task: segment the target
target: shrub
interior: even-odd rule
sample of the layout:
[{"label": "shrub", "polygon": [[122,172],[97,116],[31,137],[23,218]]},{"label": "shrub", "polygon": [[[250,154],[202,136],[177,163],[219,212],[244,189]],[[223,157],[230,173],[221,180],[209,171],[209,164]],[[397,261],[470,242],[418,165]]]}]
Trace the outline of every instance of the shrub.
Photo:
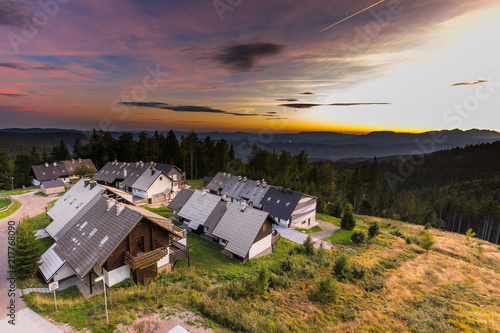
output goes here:
[{"label": "shrub", "polygon": [[424,230],[428,230],[432,228],[432,224],[429,222],[428,221],[425,225]]},{"label": "shrub", "polygon": [[424,250],[428,251],[432,248],[435,243],[435,241],[433,235],[428,232],[427,230],[423,230],[421,233],[420,242],[420,248],[421,246]]},{"label": "shrub", "polygon": [[364,232],[360,231],[356,232],[354,232],[351,236],[351,242],[358,246],[364,243],[366,239],[366,236]]},{"label": "shrub", "polygon": [[312,236],[308,236],[304,242],[303,245],[303,252],[307,255],[309,256],[314,254],[314,243],[311,237]]},{"label": "shrub", "polygon": [[32,276],[37,270],[42,253],[41,243],[37,241],[35,231],[32,225],[25,218],[19,225],[17,229],[17,233],[15,257],[16,270],[18,279],[23,280]]},{"label": "shrub", "polygon": [[370,292],[382,289],[386,287],[385,281],[384,280],[382,276],[376,275],[369,275],[371,276],[366,276],[361,282],[361,286],[365,291]]},{"label": "shrub", "polygon": [[342,207],[340,202],[338,201],[333,202],[335,203],[329,203],[327,206],[327,211],[329,215],[334,217],[341,218],[342,214]]},{"label": "shrub", "polygon": [[470,244],[470,239],[476,236],[477,235],[472,229],[471,227],[466,233],[465,235],[466,237],[466,245],[469,246]]},{"label": "shrub", "polygon": [[375,222],[371,224],[368,230],[368,236],[371,238],[375,237],[380,234],[380,228],[377,222]]},{"label": "shrub", "polygon": [[348,230],[353,230],[355,227],[355,222],[353,212],[353,208],[351,204],[347,203],[344,208],[342,217],[341,222],[341,229]]},{"label": "shrub", "polygon": [[336,258],[333,269],[335,275],[339,277],[343,277],[343,272],[346,267],[347,267],[349,260],[348,256],[346,254],[342,254]]},{"label": "shrub", "polygon": [[396,229],[392,231],[389,233],[397,237],[403,237],[404,235],[404,234],[400,229]]},{"label": "shrub", "polygon": [[317,301],[321,303],[329,303],[335,301],[338,297],[341,291],[341,288],[335,280],[330,276],[332,275],[328,275],[324,278],[316,281],[314,287],[310,290],[309,294],[309,298],[314,301]]},{"label": "shrub", "polygon": [[269,286],[269,282],[270,274],[268,269],[266,266],[262,265],[256,280],[256,287],[258,291],[263,292],[267,291]]},{"label": "shrub", "polygon": [[412,244],[412,239],[409,237],[407,237],[406,240],[406,244]]}]

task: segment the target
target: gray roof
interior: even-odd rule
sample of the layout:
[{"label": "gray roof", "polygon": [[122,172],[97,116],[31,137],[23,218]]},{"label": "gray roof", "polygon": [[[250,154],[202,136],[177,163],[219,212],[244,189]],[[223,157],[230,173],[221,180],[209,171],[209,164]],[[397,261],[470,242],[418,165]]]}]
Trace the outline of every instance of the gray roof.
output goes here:
[{"label": "gray roof", "polygon": [[85,187],[85,180],[82,179],[74,185],[60,198],[56,202],[52,208],[46,213],[53,221],[45,228],[49,235],[57,241],[59,232],[76,216],[84,213],[92,206],[94,202],[98,200],[107,188],[97,184],[91,189],[90,184]]},{"label": "gray roof", "polygon": [[123,187],[131,187],[146,170],[148,170],[151,164],[149,163],[138,163],[113,162],[109,162],[95,174],[94,179],[111,184],[117,180],[123,181]]},{"label": "gray roof", "polygon": [[197,229],[200,225],[204,225],[207,219],[219,201],[223,200],[219,196],[208,193],[201,191],[195,191],[186,203],[180,210],[177,214],[179,216],[190,221],[189,228],[193,229]]},{"label": "gray roof", "polygon": [[59,257],[54,250],[55,244],[54,244],[42,255],[41,259],[42,263],[39,267],[40,271],[47,282],[51,280],[54,275],[59,271],[66,262]]},{"label": "gray roof", "polygon": [[34,178],[41,182],[41,181],[54,180],[63,177],[69,176],[69,172],[64,164],[60,162],[55,162],[50,164],[47,163],[42,165],[38,165],[32,166],[32,171]]},{"label": "gray roof", "polygon": [[95,166],[91,160],[92,159],[74,159],[70,160],[62,161],[66,168],[70,174],[75,174],[75,172],[76,168],[82,165],[85,165],[92,169],[96,170]]},{"label": "gray roof", "polygon": [[230,180],[231,176],[230,174],[219,172],[212,180],[207,186],[207,189],[211,190],[216,192],[223,189],[226,185],[229,180]]},{"label": "gray roof", "polygon": [[220,201],[215,207],[209,216],[203,226],[208,228],[209,229],[205,232],[208,236],[212,236],[213,231],[219,222],[222,217],[226,212],[228,204],[224,201]]},{"label": "gray roof", "polygon": [[118,216],[116,204],[108,211],[108,199],[102,196],[87,212],[80,217],[76,223],[71,226],[57,242],[54,250],[60,258],[64,258],[75,272],[79,278],[83,278],[92,268],[95,264],[102,265],[104,262],[130,231],[144,216],[140,213],[135,211],[125,206]]},{"label": "gray roof", "polygon": [[48,188],[53,188],[63,186],[65,186],[65,184],[62,180],[58,179],[57,180],[45,181],[42,182],[43,187],[47,189]]},{"label": "gray roof", "polygon": [[267,219],[273,220],[272,219],[267,212],[248,207],[242,211],[243,206],[231,204],[227,209],[212,233],[215,236],[227,241],[226,250],[239,256],[245,258],[254,242],[262,226]]},{"label": "gray roof", "polygon": [[214,177],[205,176],[202,181],[205,183],[210,183],[213,179]]},{"label": "gray roof", "polygon": [[244,185],[240,192],[240,196],[250,202],[254,205],[252,206],[260,209],[262,206],[260,203],[264,197],[271,186],[267,185],[265,187],[262,183],[255,181],[251,180],[247,180]]},{"label": "gray roof", "polygon": [[143,191],[147,191],[149,188],[160,175],[165,175],[163,176],[168,177],[163,171],[155,170],[157,169],[153,169],[149,168],[151,169],[145,170],[140,177],[130,186],[133,188],[138,189]]},{"label": "gray roof", "polygon": [[246,182],[245,182],[242,177],[241,179],[237,176],[230,176],[230,179],[222,190],[220,194],[225,195],[232,198],[240,198],[240,194]]},{"label": "gray roof", "polygon": [[262,206],[262,210],[269,212],[273,216],[284,220],[288,220],[291,216],[296,207],[303,195],[302,193],[285,189],[281,189],[274,187],[270,187],[265,195],[262,199],[260,203]]},{"label": "gray roof", "polygon": [[167,207],[173,210],[177,211],[181,209],[186,203],[193,194],[195,192],[192,190],[183,188],[178,192],[170,203],[169,203]]},{"label": "gray roof", "polygon": [[154,165],[156,169],[162,171],[166,174],[169,174],[175,172],[180,173],[182,176],[182,172],[181,169],[180,169],[174,165],[170,164],[159,163],[155,163],[155,165]]}]

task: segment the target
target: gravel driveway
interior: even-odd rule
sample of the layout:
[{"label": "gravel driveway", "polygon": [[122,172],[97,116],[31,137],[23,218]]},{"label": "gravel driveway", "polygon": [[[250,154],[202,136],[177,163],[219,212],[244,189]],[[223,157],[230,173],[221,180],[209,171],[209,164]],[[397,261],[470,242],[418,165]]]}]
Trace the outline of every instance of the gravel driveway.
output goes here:
[{"label": "gravel driveway", "polygon": [[[52,331],[44,324],[51,324],[40,316],[28,309],[25,312],[26,304],[20,299],[21,294],[20,290],[16,290],[15,297],[9,297],[10,284],[8,270],[8,222],[13,221],[17,222],[22,218],[26,216],[35,216],[43,212],[50,201],[55,199],[52,197],[43,197],[35,195],[31,192],[23,195],[13,196],[13,199],[20,201],[22,205],[19,210],[9,217],[0,220],[0,332],[61,332],[60,330]],[[14,300],[16,314],[15,319],[16,326],[7,323],[10,317],[6,317],[10,313],[7,308],[10,304],[12,298]],[[48,330],[45,330],[46,326]]]}]

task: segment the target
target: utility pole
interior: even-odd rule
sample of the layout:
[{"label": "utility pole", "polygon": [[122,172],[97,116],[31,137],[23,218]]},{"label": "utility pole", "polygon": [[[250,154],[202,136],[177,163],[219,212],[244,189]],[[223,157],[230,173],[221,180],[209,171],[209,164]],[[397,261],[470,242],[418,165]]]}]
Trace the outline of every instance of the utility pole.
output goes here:
[{"label": "utility pole", "polygon": [[12,175],[11,179],[12,183],[12,190],[14,190],[14,186],[13,181],[14,177]]}]

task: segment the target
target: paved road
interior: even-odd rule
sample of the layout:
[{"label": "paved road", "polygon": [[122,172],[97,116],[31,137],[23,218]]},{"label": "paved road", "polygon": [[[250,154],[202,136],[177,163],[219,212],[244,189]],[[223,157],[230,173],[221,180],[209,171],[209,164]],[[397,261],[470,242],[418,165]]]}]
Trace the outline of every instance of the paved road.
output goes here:
[{"label": "paved road", "polygon": [[328,237],[332,235],[339,228],[333,227],[329,227],[328,229],[318,232],[309,234],[312,238],[321,239],[327,238]]},{"label": "paved road", "polygon": [[[319,248],[322,242],[324,249],[330,249],[333,247],[330,243],[322,241],[321,238],[317,238],[311,235],[314,234],[305,234],[293,229],[281,226],[273,226],[273,229],[276,229],[280,233],[281,237],[285,238],[294,242],[298,244],[303,244],[309,235],[313,238],[314,246],[315,248]],[[330,232],[333,234],[333,231]]]},{"label": "paved road", "polygon": [[[33,192],[21,195],[12,197],[22,203],[21,208],[11,216],[0,220],[0,332],[10,332],[12,328],[6,321],[10,318],[6,318],[9,313],[8,307],[13,298],[15,302],[16,318],[16,326],[25,328],[21,331],[16,332],[45,332],[44,326],[39,323],[51,324],[30,310],[28,311],[22,311],[26,308],[26,304],[20,299],[21,294],[20,290],[16,290],[16,294],[14,298],[8,295],[10,287],[8,268],[8,222],[13,221],[17,222],[22,218],[26,216],[35,216],[43,212],[50,201],[55,199],[52,197],[43,197],[34,195]],[[27,326],[31,323],[32,325],[30,330]],[[42,329],[38,329],[39,325]],[[8,325],[6,328],[4,325]]]}]

